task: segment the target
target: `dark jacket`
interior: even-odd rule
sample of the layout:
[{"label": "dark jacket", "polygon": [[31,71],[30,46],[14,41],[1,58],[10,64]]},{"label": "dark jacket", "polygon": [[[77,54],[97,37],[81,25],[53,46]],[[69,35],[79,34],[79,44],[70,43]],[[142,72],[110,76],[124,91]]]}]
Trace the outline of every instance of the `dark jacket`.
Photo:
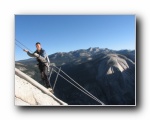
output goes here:
[{"label": "dark jacket", "polygon": [[[45,58],[46,60],[46,53],[44,49],[41,49],[39,53],[37,50],[33,53],[36,53]],[[39,63],[39,65],[44,65],[44,64],[41,60],[37,58],[37,60]]]},{"label": "dark jacket", "polygon": [[40,52],[37,51],[37,50],[33,53],[27,52],[27,54],[31,57],[35,57],[34,53],[36,53],[40,55],[40,57],[43,57],[46,61],[45,63],[41,61],[41,59],[40,60],[38,56],[38,59],[36,56],[36,58],[38,62],[39,68],[41,68],[41,67],[46,65],[49,64],[49,59],[47,55],[46,54],[45,50],[41,48]]}]

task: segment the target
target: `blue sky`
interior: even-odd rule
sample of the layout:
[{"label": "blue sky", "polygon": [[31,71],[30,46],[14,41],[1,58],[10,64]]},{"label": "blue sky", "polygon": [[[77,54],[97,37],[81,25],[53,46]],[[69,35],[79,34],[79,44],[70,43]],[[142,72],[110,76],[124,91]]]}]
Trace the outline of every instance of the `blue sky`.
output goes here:
[{"label": "blue sky", "polygon": [[[108,48],[109,49],[118,50],[127,49],[131,50],[135,49],[136,26],[135,25],[135,16],[133,15],[15,15],[15,39],[17,39],[31,50],[34,51],[36,50],[35,45],[36,42],[40,42],[42,46],[46,51],[48,55],[58,52],[67,52],[80,49],[87,49],[90,47]],[[21,50],[18,46],[15,46],[15,60],[20,60],[29,58],[26,53]]]}]

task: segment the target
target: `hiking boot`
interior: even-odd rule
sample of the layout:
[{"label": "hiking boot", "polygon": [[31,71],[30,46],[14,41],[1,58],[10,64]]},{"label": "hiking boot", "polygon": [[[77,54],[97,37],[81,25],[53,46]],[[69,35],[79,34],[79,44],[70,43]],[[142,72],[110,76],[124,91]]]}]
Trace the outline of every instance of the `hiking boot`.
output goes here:
[{"label": "hiking boot", "polygon": [[48,90],[52,93],[54,93],[52,89],[53,88],[48,88]]}]

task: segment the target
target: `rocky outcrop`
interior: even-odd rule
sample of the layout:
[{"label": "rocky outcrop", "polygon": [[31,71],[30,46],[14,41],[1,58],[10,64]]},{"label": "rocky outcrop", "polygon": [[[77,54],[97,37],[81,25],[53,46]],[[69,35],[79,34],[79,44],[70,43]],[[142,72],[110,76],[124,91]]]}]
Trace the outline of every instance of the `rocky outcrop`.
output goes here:
[{"label": "rocky outcrop", "polygon": [[135,65],[133,61],[122,55],[116,54],[109,54],[106,56],[100,61],[98,71],[97,79],[99,83],[104,95],[105,95],[105,102],[108,102],[105,104],[115,104],[119,105],[134,104],[135,98]]},{"label": "rocky outcrop", "polygon": [[15,69],[15,75],[16,73],[15,78],[15,105],[22,106],[28,106],[32,105],[33,106],[38,105],[43,106],[60,105],[67,105],[67,104],[57,98],[47,89],[31,78],[17,69]]},{"label": "rocky outcrop", "polygon": [[[97,58],[87,62],[81,64],[75,65],[67,65],[62,67],[62,71],[63,70],[69,75],[77,82],[87,90],[107,105],[135,105],[135,63],[130,59],[123,55],[117,54],[100,54]],[[59,78],[55,90],[56,95],[64,101],[72,105],[98,105],[98,103],[88,97],[81,92],[77,90],[73,87],[65,82],[64,81],[63,79]]]}]

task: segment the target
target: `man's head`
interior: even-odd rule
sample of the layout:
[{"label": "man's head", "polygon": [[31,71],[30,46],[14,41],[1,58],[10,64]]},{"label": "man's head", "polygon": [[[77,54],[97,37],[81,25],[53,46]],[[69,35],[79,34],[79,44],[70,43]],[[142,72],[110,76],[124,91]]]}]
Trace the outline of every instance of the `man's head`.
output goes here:
[{"label": "man's head", "polygon": [[39,52],[41,49],[41,45],[38,41],[36,44],[36,47]]}]

